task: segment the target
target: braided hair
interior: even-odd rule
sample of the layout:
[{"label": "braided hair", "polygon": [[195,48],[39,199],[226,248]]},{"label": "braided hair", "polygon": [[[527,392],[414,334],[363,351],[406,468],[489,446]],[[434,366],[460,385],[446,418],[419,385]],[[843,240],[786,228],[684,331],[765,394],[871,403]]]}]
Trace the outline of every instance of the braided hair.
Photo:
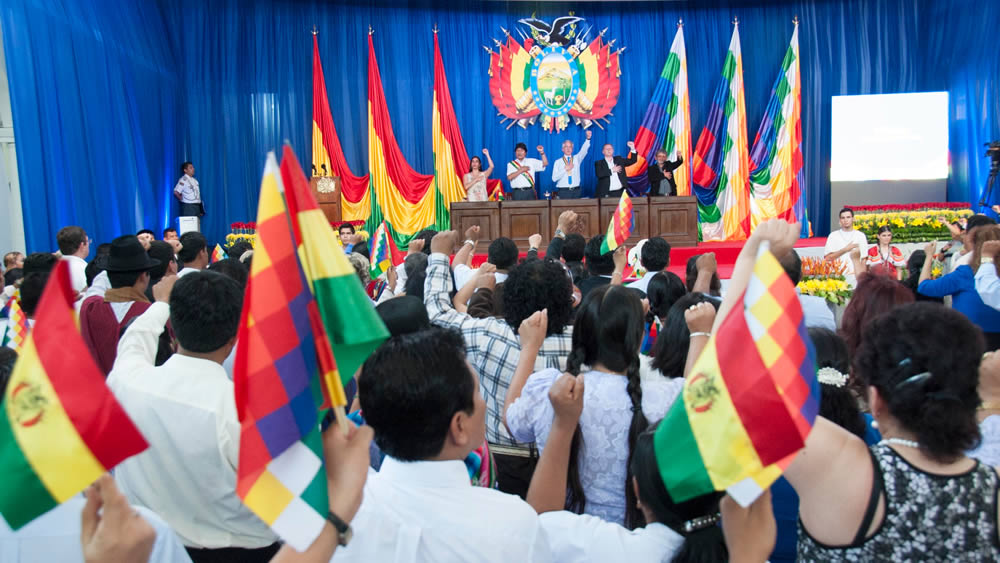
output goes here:
[{"label": "braided hair", "polygon": [[[625,526],[632,529],[645,525],[643,516],[637,507],[637,498],[631,483],[633,474],[631,468],[632,454],[637,437],[648,427],[648,421],[642,411],[642,394],[639,371],[639,351],[643,336],[643,312],[641,302],[633,291],[621,286],[606,285],[589,292],[578,309],[574,326],[571,351],[567,359],[566,371],[577,376],[584,365],[592,367],[599,364],[612,371],[625,373],[627,380],[626,389],[631,403],[632,413],[628,434],[628,453],[626,479],[623,484],[626,502]],[[586,500],[579,474],[579,451],[582,444],[581,430],[578,424],[571,445],[568,479],[567,508],[578,513],[584,511]]]}]

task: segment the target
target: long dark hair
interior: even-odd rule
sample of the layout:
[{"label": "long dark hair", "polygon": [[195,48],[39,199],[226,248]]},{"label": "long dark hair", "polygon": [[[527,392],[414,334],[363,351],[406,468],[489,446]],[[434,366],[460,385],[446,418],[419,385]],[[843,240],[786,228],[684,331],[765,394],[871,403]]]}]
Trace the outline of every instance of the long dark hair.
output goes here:
[{"label": "long dark hair", "polygon": [[[850,388],[846,384],[838,385],[821,382],[820,415],[863,439],[866,433],[866,426],[859,407],[858,402]],[[845,340],[829,328],[811,327],[807,330],[816,352],[816,369],[831,368],[846,376],[850,373],[850,359]]]},{"label": "long dark hair", "polygon": [[469,172],[472,172],[473,170],[472,164],[473,160],[479,161],[480,169],[478,170],[483,171],[482,163],[481,159],[477,156],[473,156],[470,160]]},{"label": "long dark hair", "polygon": [[670,379],[683,377],[689,348],[690,334],[684,315],[685,311],[692,306],[704,302],[711,303],[717,310],[719,305],[717,301],[708,297],[701,293],[696,292],[684,295],[673,304],[653,347],[651,367]]},{"label": "long dark hair", "polygon": [[[685,538],[683,545],[674,555],[672,562],[697,563],[705,563],[728,560],[728,553],[721,528],[713,522],[700,529],[688,532],[684,530],[684,523],[703,516],[716,516],[719,512],[719,502],[723,493],[711,493],[693,498],[679,503],[675,503],[664,486],[655,456],[654,435],[656,424],[638,437],[632,450],[631,472],[634,476],[639,498],[644,506],[654,514],[658,522],[667,526]],[[633,489],[630,483],[628,488]]]},{"label": "long dark hair", "polygon": [[[641,409],[642,397],[639,369],[639,351],[643,337],[643,306],[634,291],[624,287],[607,285],[593,290],[586,295],[578,309],[574,326],[571,351],[567,359],[566,371],[578,376],[583,365],[592,366],[601,364],[609,370],[626,373],[627,390],[632,406],[632,416],[628,433],[629,454],[626,470],[625,495],[626,503],[625,526],[630,529],[643,526],[645,522],[641,512],[637,508],[636,498],[631,482],[632,473],[631,468],[632,453],[637,437],[649,424]],[[578,425],[572,441],[569,465],[567,508],[578,513],[583,511],[586,501],[579,474],[579,452],[582,441],[581,429]]]},{"label": "long dark hair", "polygon": [[684,282],[675,274],[668,271],[656,273],[650,280],[646,291],[649,304],[649,311],[646,321],[651,322],[654,317],[664,321],[673,304],[687,292]]}]

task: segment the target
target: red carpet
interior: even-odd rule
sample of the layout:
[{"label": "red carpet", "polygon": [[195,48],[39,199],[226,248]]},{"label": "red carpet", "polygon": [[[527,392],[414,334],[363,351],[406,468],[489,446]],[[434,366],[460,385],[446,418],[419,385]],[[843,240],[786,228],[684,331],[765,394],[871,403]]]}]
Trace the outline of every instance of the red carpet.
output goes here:
[{"label": "red carpet", "polygon": [[[744,243],[740,242],[718,242],[700,243],[694,247],[674,247],[671,251],[671,266],[667,269],[684,279],[687,261],[693,256],[709,252],[715,252],[718,268],[719,279],[730,279],[734,264]],[[813,237],[815,238],[802,239],[796,244],[795,248],[803,248],[822,247],[826,242],[826,237]],[[476,254],[473,258],[473,265],[477,266],[486,261],[486,254]]]}]

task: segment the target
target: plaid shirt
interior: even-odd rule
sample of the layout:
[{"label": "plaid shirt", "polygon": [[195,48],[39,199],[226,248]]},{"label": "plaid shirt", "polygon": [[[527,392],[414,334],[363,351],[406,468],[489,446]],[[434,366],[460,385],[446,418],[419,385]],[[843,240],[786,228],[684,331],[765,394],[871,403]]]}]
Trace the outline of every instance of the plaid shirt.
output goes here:
[{"label": "plaid shirt", "polygon": [[[505,321],[493,318],[481,319],[474,318],[455,310],[449,296],[452,280],[448,257],[440,252],[430,255],[427,269],[424,293],[424,300],[431,322],[436,325],[460,330],[464,337],[467,348],[468,360],[479,373],[481,389],[487,406],[486,421],[486,434],[488,443],[528,448],[528,444],[517,442],[511,438],[503,422],[502,411],[507,390],[518,364],[520,349],[518,335]],[[542,345],[536,365],[536,370],[547,368],[563,369],[567,357],[572,347],[572,326],[567,326],[562,333],[547,337]]]}]

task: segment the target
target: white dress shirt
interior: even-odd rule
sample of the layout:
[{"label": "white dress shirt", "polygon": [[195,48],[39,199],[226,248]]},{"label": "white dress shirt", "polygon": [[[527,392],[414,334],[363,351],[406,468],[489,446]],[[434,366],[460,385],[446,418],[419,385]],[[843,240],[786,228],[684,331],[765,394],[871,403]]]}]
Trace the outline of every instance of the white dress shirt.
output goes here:
[{"label": "white dress shirt", "polygon": [[186,546],[200,548],[240,547],[257,548],[269,545],[277,540],[276,534],[244,505],[235,492],[240,430],[235,407],[233,385],[222,366],[212,361],[175,354],[161,367],[153,367],[159,338],[169,317],[169,305],[158,301],[135,320],[119,341],[117,360],[106,381],[112,391],[148,442],[149,449],[124,461],[115,469],[115,478],[130,502],[153,510],[171,525]]},{"label": "white dress shirt", "polygon": [[84,259],[74,255],[70,255],[61,257],[64,261],[68,262],[72,286],[75,291],[79,292],[87,289],[86,274],[87,263]]},{"label": "white dress shirt", "polygon": [[617,524],[610,523],[590,515],[580,515],[566,511],[544,513],[540,515],[541,524],[546,533],[554,560],[564,563],[609,562],[615,561],[630,562],[652,562],[671,561],[684,543],[684,538],[663,524],[655,523],[631,531]]},{"label": "white dress shirt", "polygon": [[[562,155],[553,165],[552,179],[558,188],[572,188],[579,187],[581,182],[581,165],[588,153],[590,145],[589,139],[583,143],[579,152],[569,157]],[[568,173],[566,170],[567,161],[573,164],[573,168]]]},{"label": "white dress shirt", "polygon": [[640,290],[647,294],[648,285],[650,281],[656,274],[661,273],[659,270],[654,272],[648,272],[639,279],[626,285],[627,287]]},{"label": "white dress shirt", "polygon": [[796,289],[803,312],[805,324],[807,328],[825,328],[835,332],[837,330],[835,317],[832,311],[827,304],[826,299],[817,296],[803,295]]},{"label": "white dress shirt", "polygon": [[[87,501],[82,495],[77,495],[14,532],[0,517],[0,561],[7,563],[34,563],[39,562],[84,563],[81,545],[81,513]],[[149,563],[191,563],[190,558],[177,536],[161,518],[146,508],[134,506],[135,510],[154,528],[156,536],[149,559]]]},{"label": "white dress shirt", "polygon": [[615,163],[613,157],[605,157],[605,162],[606,162],[611,173],[609,191],[613,192],[622,189],[621,181],[619,175],[614,171]]},{"label": "white dress shirt", "polygon": [[985,304],[995,309],[1000,309],[1000,279],[997,275],[997,270],[994,264],[985,263],[981,264],[975,275],[975,288],[980,297]]},{"label": "white dress shirt", "polygon": [[491,489],[472,486],[463,460],[404,462],[386,456],[378,473],[370,471],[365,487],[361,507],[351,524],[354,535],[348,546],[337,549],[332,560],[336,563],[349,562],[408,563],[435,562],[543,562],[552,561],[547,539],[534,510],[520,498]]},{"label": "white dress shirt", "polygon": [[[831,232],[827,239],[824,249],[824,255],[839,251],[849,246],[861,244],[861,255],[865,256],[868,247],[867,238],[864,233],[855,229],[846,232],[841,229]],[[850,251],[838,257],[838,260],[845,265],[845,271],[848,276],[852,276],[856,275],[852,261],[850,257]]]},{"label": "white dress shirt", "polygon": [[200,269],[196,268],[195,268],[186,267],[180,270],[179,270],[177,274],[178,278],[185,276],[194,272],[201,271]]},{"label": "white dress shirt", "polygon": [[536,173],[543,171],[545,168],[541,160],[532,158],[526,158],[520,161],[514,160],[507,163],[507,176],[517,171],[520,166],[527,166],[531,169],[525,173],[530,176],[530,180],[523,174],[519,174],[512,180],[510,180],[510,188],[515,189],[530,188],[534,187],[535,182],[534,177]]},{"label": "white dress shirt", "polygon": [[200,192],[200,186],[197,180],[193,177],[184,174],[178,181],[174,189],[174,194],[181,194],[181,203],[201,203]]},{"label": "white dress shirt", "polygon": [[[455,278],[456,289],[460,289],[478,273],[478,269],[474,270],[464,264],[459,264],[454,267],[453,271]],[[507,273],[499,272],[495,272],[494,275],[497,284],[502,283],[507,279],[508,275]]]}]

